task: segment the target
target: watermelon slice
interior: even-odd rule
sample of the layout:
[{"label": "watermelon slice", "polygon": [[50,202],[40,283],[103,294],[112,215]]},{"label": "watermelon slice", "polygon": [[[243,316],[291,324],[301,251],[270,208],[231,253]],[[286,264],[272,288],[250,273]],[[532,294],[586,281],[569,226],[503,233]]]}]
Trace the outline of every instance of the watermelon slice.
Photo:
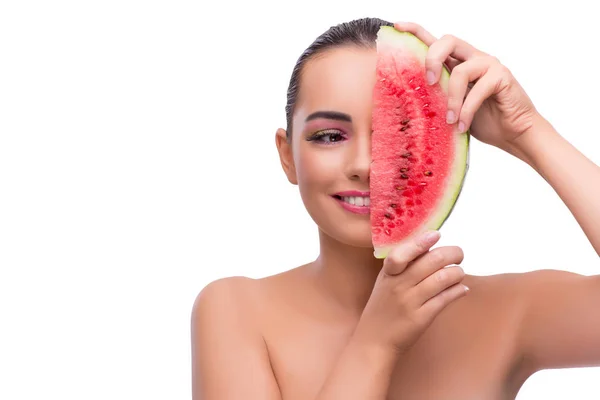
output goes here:
[{"label": "watermelon slice", "polygon": [[393,27],[381,26],[377,39],[377,53],[376,82],[373,93],[372,136],[372,161],[370,179],[370,217],[375,258],[385,258],[391,248],[409,237],[431,229],[439,229],[450,215],[462,189],[469,163],[469,131],[457,133],[454,126],[446,123],[449,71],[444,67],[439,82],[429,87],[425,78],[425,62],[428,46],[412,34],[398,31]]}]

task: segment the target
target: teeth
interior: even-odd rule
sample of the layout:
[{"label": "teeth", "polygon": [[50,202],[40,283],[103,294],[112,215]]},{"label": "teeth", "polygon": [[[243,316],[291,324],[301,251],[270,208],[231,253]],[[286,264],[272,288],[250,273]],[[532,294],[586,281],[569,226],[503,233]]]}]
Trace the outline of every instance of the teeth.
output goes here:
[{"label": "teeth", "polygon": [[370,206],[370,197],[345,196],[341,198],[343,199],[342,200],[347,203],[358,206]]}]

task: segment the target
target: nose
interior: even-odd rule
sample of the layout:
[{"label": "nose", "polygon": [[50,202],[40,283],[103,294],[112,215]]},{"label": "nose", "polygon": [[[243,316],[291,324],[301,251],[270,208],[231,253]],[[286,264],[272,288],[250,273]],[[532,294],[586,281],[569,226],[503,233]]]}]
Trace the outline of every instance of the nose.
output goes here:
[{"label": "nose", "polygon": [[369,183],[371,160],[371,139],[370,132],[367,134],[357,134],[352,142],[350,150],[348,153],[347,168],[347,174],[350,179],[356,181]]}]

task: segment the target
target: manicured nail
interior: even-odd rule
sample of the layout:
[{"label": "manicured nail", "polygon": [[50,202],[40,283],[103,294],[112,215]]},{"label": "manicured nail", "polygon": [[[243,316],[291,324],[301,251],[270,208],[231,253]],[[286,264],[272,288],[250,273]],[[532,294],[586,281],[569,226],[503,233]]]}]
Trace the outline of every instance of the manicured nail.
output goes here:
[{"label": "manicured nail", "polygon": [[426,233],[425,233],[423,237],[423,241],[427,243],[431,243],[432,242],[440,237],[440,232],[438,231],[430,231]]},{"label": "manicured nail", "polygon": [[427,71],[426,76],[427,81],[429,85],[433,85],[435,82],[435,76],[433,72],[434,71]]},{"label": "manicured nail", "polygon": [[466,132],[465,131],[465,126],[464,122],[460,121],[458,125],[458,129],[460,133]]},{"label": "manicured nail", "polygon": [[447,123],[451,124],[455,122],[455,115],[453,111],[452,110],[448,110],[447,114],[447,118],[446,119]]}]

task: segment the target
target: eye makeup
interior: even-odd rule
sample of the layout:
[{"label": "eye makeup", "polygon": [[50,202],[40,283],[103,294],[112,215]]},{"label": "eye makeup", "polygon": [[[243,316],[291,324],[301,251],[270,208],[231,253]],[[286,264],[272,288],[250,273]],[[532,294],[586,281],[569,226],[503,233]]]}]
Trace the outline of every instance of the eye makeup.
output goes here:
[{"label": "eye makeup", "polygon": [[328,129],[323,129],[315,132],[309,135],[306,139],[306,141],[312,141],[321,144],[329,145],[346,140],[348,136],[343,132],[337,129],[330,128]]}]

